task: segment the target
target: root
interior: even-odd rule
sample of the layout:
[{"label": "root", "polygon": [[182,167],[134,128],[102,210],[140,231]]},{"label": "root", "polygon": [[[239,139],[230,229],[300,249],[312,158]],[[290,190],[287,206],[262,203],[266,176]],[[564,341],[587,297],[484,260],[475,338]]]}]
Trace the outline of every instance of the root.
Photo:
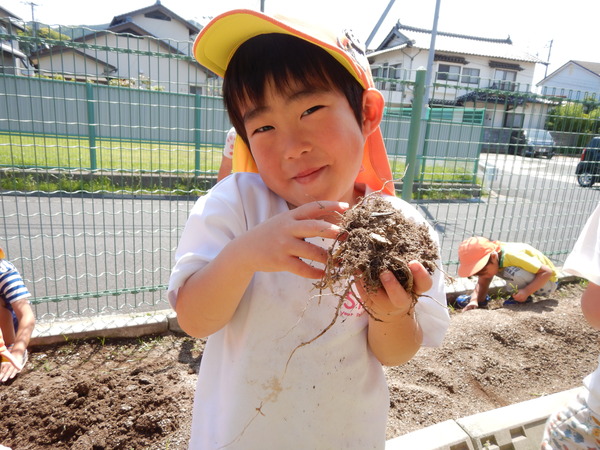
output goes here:
[{"label": "root", "polygon": [[[419,224],[405,217],[376,191],[362,198],[351,208],[341,215],[340,224],[341,231],[329,250],[323,278],[314,284],[321,296],[324,291],[332,292],[338,299],[333,319],[321,332],[311,339],[300,344],[291,352],[286,364],[284,374],[291,359],[297,350],[316,341],[335,325],[346,296],[351,292],[355,283],[363,282],[368,295],[378,291],[382,286],[379,276],[383,271],[390,270],[412,298],[411,312],[421,295],[414,291],[413,278],[408,263],[413,260],[419,261],[431,275],[437,267],[436,262],[439,254],[437,246],[431,238],[427,224]],[[362,299],[358,295],[356,299],[370,317],[379,321]],[[341,291],[335,292],[341,286]]]},{"label": "root", "polygon": [[290,354],[286,363],[283,376],[287,373],[287,370],[289,363],[296,351],[305,346],[310,344],[315,341],[323,335],[330,329],[332,328],[337,321],[339,314],[339,312],[344,302],[346,295],[351,291],[351,284],[346,289],[343,294],[338,294],[338,303],[335,309],[335,313],[331,322],[317,335],[311,339],[307,341],[303,342],[294,348]]}]

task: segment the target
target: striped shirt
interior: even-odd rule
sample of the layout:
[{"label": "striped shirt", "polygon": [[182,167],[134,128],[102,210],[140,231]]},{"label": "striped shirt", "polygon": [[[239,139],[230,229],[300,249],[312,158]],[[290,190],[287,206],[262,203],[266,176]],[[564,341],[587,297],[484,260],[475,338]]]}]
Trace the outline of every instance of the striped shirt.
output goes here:
[{"label": "striped shirt", "polygon": [[24,283],[18,271],[12,263],[6,260],[0,260],[0,296],[5,302],[8,305],[18,300],[30,297],[31,295]]}]

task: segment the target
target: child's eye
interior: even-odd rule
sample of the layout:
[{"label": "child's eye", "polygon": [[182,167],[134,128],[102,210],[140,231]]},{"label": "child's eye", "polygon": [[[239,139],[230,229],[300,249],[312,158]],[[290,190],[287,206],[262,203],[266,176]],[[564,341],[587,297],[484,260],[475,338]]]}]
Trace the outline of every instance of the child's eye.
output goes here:
[{"label": "child's eye", "polygon": [[272,129],[275,127],[269,126],[263,126],[258,128],[253,132],[256,133],[261,133]]},{"label": "child's eye", "polygon": [[321,105],[316,105],[318,106],[314,106],[306,110],[302,115],[303,116],[309,115],[324,107]]}]

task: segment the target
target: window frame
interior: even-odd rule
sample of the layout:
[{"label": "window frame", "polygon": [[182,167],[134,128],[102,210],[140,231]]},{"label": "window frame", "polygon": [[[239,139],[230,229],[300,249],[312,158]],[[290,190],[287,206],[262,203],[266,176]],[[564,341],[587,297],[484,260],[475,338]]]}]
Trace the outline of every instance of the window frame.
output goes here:
[{"label": "window frame", "polygon": [[[464,67],[461,73],[461,83],[466,84],[472,84],[479,85],[481,79],[480,75],[481,71],[477,68]],[[469,72],[468,74],[465,74],[465,70]]]},{"label": "window frame", "polygon": [[[445,81],[460,82],[461,74],[461,66],[452,64],[448,64],[444,63],[445,64],[438,64],[438,69],[436,75],[436,80]],[[442,70],[442,68],[446,68],[449,70]],[[452,69],[458,70],[456,71],[458,72],[450,70]]]},{"label": "window frame", "polygon": [[[506,91],[515,91],[516,87],[517,72],[513,70],[496,68],[495,73],[494,82],[498,84],[498,89]],[[513,79],[511,80],[507,78],[507,75],[511,75]]]}]

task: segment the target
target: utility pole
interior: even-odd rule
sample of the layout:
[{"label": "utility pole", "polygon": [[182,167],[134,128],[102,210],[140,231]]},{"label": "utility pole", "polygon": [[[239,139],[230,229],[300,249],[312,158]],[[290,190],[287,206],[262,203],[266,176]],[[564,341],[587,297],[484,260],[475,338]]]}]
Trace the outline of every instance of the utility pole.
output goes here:
[{"label": "utility pole", "polygon": [[545,66],[545,73],[544,78],[546,78],[548,70],[548,67],[550,63],[550,57],[553,44],[553,40],[550,40],[549,44],[549,48],[548,53],[547,62]]},{"label": "utility pole", "polygon": [[[432,29],[427,65],[424,78],[424,85],[422,89],[422,99],[418,101],[416,89],[416,84],[413,100],[413,110],[420,110],[414,112],[415,116],[420,115],[421,126],[418,128],[419,132],[416,141],[416,151],[424,158],[426,153],[425,144],[425,134],[427,130],[428,113],[429,109],[430,93],[432,89],[433,71],[433,65],[435,49],[435,43],[437,35],[437,30],[441,0],[436,0],[433,24]],[[420,169],[414,160],[412,168],[407,165],[407,171],[412,171],[413,181]],[[408,193],[402,198],[406,200],[410,198]],[[409,193],[412,197],[412,186]]]},{"label": "utility pole", "polygon": [[423,118],[425,118],[426,111],[426,107],[428,106],[433,75],[433,65],[435,50],[435,45],[437,34],[437,30],[439,15],[440,6],[441,0],[436,0],[435,10],[431,36],[430,45],[428,56],[426,72],[424,105],[425,107],[423,110]]},{"label": "utility pole", "polygon": [[371,33],[367,39],[365,43],[365,49],[367,48],[379,29],[383,21],[386,17],[388,13],[395,1],[396,0],[390,0],[386,8]]},{"label": "utility pole", "polygon": [[260,0],[260,12],[263,12],[264,13],[265,0]]},{"label": "utility pole", "polygon": [[30,5],[31,9],[32,35],[34,38],[37,37],[37,27],[35,19],[34,10],[35,6],[40,6],[32,1],[28,1],[30,2],[22,2],[25,4]]}]

